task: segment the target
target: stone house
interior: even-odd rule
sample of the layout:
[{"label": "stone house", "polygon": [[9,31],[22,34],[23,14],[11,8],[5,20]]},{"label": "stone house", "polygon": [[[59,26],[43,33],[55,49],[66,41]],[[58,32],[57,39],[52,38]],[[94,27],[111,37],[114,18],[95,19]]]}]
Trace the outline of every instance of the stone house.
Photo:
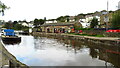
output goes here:
[{"label": "stone house", "polygon": [[69,18],[69,22],[74,22],[75,20],[75,16],[70,16]]},{"label": "stone house", "polygon": [[46,23],[42,25],[41,24],[41,28],[42,32],[53,33],[61,33],[74,32],[72,30],[74,27],[75,23]]},{"label": "stone house", "polygon": [[109,29],[111,26],[112,16],[114,12],[111,13],[107,14],[101,16],[100,19],[100,27],[102,28],[106,28],[106,23]]}]

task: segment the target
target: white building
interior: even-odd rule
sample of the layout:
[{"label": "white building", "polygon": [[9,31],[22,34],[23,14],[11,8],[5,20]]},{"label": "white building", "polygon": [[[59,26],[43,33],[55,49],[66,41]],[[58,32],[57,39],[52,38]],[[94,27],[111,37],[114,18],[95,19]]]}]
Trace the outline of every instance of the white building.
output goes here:
[{"label": "white building", "polygon": [[102,15],[106,15],[107,13],[107,11],[103,11],[102,14]]},{"label": "white building", "polygon": [[33,28],[34,27],[34,23],[35,22],[31,21],[29,22],[28,23],[29,27]]},{"label": "white building", "polygon": [[27,27],[30,25],[25,22],[18,22],[18,24],[20,24],[24,26],[28,26]]},{"label": "white building", "polygon": [[85,22],[90,23],[88,22],[92,22],[90,21],[94,18],[93,17],[92,15],[87,15],[85,16],[86,20]]},{"label": "white building", "polygon": [[30,26],[25,22],[22,23],[23,26],[28,26],[26,27]]},{"label": "white building", "polygon": [[55,20],[53,21],[47,21],[44,23],[57,23],[57,21]]},{"label": "white building", "polygon": [[69,22],[74,22],[75,20],[75,16],[70,16],[69,18]]},{"label": "white building", "polygon": [[80,19],[79,21],[82,25],[83,28],[89,28],[90,26],[90,24],[92,20],[94,17],[98,19],[98,26],[100,23],[100,16],[96,15],[92,16],[94,15],[87,15],[86,14],[85,19]]},{"label": "white building", "polygon": [[90,23],[86,22],[86,19],[80,19],[79,21],[82,25],[83,28],[88,28],[90,25]]},{"label": "white building", "polygon": [[90,23],[87,23],[81,22],[83,28],[89,28],[90,27]]}]

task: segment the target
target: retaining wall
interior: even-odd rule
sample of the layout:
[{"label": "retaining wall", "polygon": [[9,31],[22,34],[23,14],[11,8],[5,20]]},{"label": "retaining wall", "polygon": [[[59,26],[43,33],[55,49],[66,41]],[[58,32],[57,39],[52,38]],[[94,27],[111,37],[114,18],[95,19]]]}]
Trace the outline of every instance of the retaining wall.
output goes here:
[{"label": "retaining wall", "polygon": [[56,33],[45,33],[37,32],[33,32],[33,35],[36,36],[40,36],[44,37],[42,36],[49,37],[54,37],[58,38],[71,39],[77,40],[86,41],[86,40],[92,42],[100,44],[113,45],[120,45],[120,40],[117,40],[120,38],[116,38],[104,37],[96,37],[84,36],[74,35],[70,34]]},{"label": "retaining wall", "polygon": [[10,68],[29,68],[29,67],[17,60],[15,56],[14,57],[11,53],[10,54],[1,42],[1,39],[0,41],[0,68],[7,66]]}]

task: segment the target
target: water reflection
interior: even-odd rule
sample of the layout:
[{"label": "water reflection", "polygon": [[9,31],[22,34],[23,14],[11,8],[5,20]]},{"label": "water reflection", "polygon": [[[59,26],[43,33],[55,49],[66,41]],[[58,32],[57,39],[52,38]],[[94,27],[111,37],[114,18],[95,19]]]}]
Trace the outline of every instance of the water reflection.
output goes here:
[{"label": "water reflection", "polygon": [[10,52],[17,57],[17,59],[26,64],[30,66],[116,66],[120,67],[119,58],[120,60],[120,46],[114,45],[107,45],[95,44],[91,42],[85,41],[84,42],[82,41],[66,39],[58,38],[57,39],[53,38],[41,37],[25,36],[21,36],[22,38],[22,40],[20,44],[16,46],[11,45],[7,46],[5,46],[8,50]]}]

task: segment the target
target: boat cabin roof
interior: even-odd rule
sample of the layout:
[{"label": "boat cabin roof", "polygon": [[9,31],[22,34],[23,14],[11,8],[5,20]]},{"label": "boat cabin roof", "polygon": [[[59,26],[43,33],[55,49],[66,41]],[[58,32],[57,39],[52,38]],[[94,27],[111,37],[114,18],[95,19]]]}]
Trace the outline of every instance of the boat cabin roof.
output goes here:
[{"label": "boat cabin roof", "polygon": [[4,32],[14,32],[14,30],[12,29],[5,29]]},{"label": "boat cabin roof", "polygon": [[4,35],[7,36],[15,36],[14,30],[12,29],[5,29],[4,31]]}]

